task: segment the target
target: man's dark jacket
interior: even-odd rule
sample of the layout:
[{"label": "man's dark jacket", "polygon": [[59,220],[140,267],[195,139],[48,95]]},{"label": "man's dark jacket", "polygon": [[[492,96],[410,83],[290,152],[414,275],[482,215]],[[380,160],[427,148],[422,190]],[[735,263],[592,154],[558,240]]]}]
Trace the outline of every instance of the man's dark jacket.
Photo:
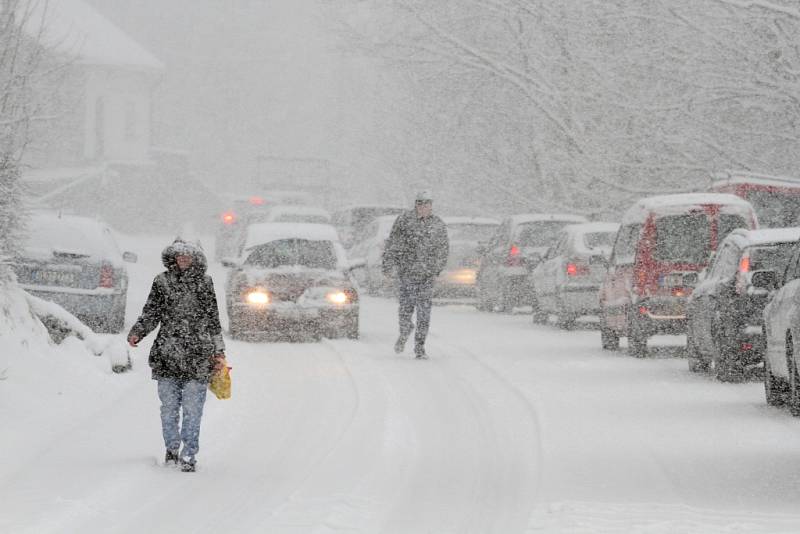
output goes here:
[{"label": "man's dark jacket", "polygon": [[414,209],[399,215],[393,226],[385,247],[383,255],[383,271],[388,273],[395,269],[400,279],[421,281],[432,279],[439,275],[446,265],[449,253],[449,241],[446,227],[443,221],[437,215],[432,215],[422,218],[418,217]]},{"label": "man's dark jacket", "polygon": [[[160,329],[151,349],[149,359],[153,379],[174,378],[210,382],[213,366],[212,356],[224,352],[224,344],[215,293],[211,277],[206,275],[207,261],[202,249],[192,244],[177,240],[162,252],[162,261],[167,270],[154,278],[150,293],[141,315],[129,333],[142,339],[160,325]],[[174,258],[178,253],[191,255],[193,259],[191,266],[183,272],[178,267]]]}]

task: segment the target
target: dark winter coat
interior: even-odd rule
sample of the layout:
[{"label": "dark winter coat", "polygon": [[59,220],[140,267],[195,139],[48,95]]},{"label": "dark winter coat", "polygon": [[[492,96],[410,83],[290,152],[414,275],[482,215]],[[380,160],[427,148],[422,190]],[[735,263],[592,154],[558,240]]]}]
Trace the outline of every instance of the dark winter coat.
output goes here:
[{"label": "dark winter coat", "polygon": [[446,227],[443,221],[437,215],[432,215],[422,218],[418,217],[415,210],[411,210],[400,215],[394,223],[383,253],[383,270],[387,273],[394,270],[401,279],[414,280],[421,280],[432,279],[439,275],[446,265],[449,253],[449,241]]},{"label": "dark winter coat", "polygon": [[[149,361],[153,379],[168,378],[179,378],[209,382],[213,366],[212,355],[224,353],[224,345],[215,293],[211,277],[206,275],[207,261],[200,247],[177,240],[162,252],[162,261],[167,270],[154,278],[149,296],[142,313],[129,334],[143,338],[160,325],[159,331],[150,352]],[[193,259],[191,266],[183,272],[179,269],[175,260],[178,253],[191,255]]]}]

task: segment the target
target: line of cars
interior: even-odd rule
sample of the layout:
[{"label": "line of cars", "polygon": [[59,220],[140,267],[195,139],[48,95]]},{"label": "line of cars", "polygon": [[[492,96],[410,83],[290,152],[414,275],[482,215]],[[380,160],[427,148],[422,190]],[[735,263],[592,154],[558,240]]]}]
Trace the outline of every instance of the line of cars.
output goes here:
[{"label": "line of cars", "polygon": [[[518,227],[535,221],[532,215],[519,215],[508,218],[482,249],[477,288],[479,309],[502,311],[517,305],[531,304],[534,322],[543,322],[555,314],[559,327],[570,328],[581,315],[597,316],[602,349],[619,350],[621,337],[627,337],[628,353],[636,357],[646,357],[648,340],[657,334],[686,334],[688,368],[694,372],[711,372],[720,381],[739,381],[757,375],[763,369],[766,401],[772,405],[787,403],[793,415],[800,415],[800,360],[795,347],[800,346],[800,228],[759,228],[761,211],[772,224],[799,223],[800,183],[761,177],[738,177],[716,182],[711,191],[733,191],[658,196],[638,200],[624,214],[619,223],[580,222],[577,217],[538,215],[561,226],[551,233],[546,229],[530,233],[540,241],[532,244]],[[759,202],[755,207],[745,199],[750,195]]]}]

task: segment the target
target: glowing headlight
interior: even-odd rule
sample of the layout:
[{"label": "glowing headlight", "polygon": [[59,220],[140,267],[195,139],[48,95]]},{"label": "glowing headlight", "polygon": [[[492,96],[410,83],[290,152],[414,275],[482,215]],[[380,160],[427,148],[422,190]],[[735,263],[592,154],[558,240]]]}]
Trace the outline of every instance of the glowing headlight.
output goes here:
[{"label": "glowing headlight", "polygon": [[265,305],[270,303],[270,295],[266,291],[259,289],[255,289],[247,293],[245,298],[248,303],[254,305]]},{"label": "glowing headlight", "polygon": [[469,285],[474,285],[476,281],[476,271],[473,269],[461,269],[459,270],[451,271],[446,275],[449,280],[454,283]]},{"label": "glowing headlight", "polygon": [[330,302],[334,304],[340,304],[338,305],[346,304],[349,300],[347,294],[341,291],[334,291],[326,294],[326,299]]}]

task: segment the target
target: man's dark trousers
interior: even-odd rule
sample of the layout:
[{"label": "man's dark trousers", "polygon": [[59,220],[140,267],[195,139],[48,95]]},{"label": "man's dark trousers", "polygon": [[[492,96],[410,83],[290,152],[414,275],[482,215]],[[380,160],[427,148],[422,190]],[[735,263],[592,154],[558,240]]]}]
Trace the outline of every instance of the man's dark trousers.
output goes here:
[{"label": "man's dark trousers", "polygon": [[416,279],[412,278],[400,278],[398,286],[400,335],[406,340],[414,327],[411,318],[415,310],[417,315],[415,338],[415,349],[424,347],[425,342],[429,328],[431,312],[434,282],[433,278]]}]

